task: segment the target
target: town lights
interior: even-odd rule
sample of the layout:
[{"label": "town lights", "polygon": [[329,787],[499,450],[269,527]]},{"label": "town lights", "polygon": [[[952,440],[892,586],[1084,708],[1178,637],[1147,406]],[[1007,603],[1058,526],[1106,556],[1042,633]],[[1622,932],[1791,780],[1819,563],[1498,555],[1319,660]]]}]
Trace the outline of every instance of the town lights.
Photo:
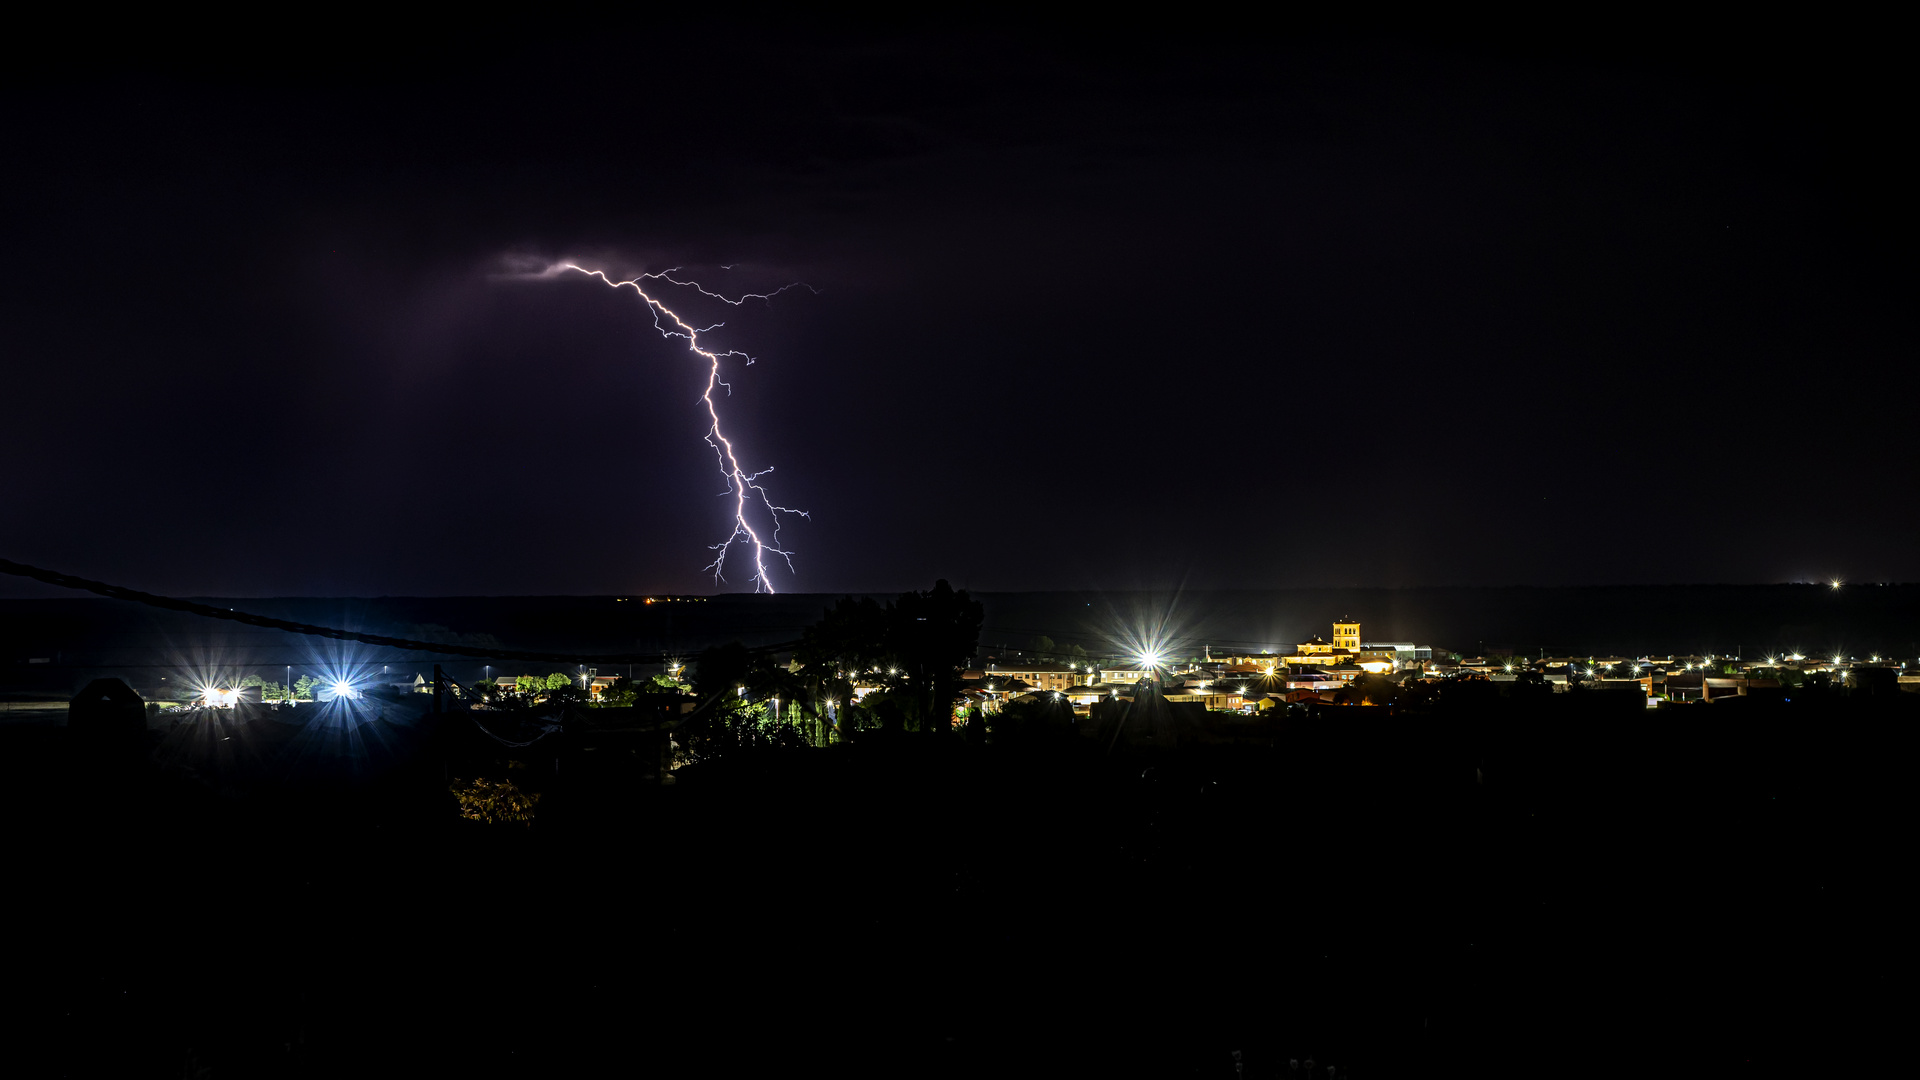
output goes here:
[{"label": "town lights", "polygon": [[1842,587],[1844,583],[1841,579],[1835,578],[1830,581],[1830,590],[1838,590]]}]

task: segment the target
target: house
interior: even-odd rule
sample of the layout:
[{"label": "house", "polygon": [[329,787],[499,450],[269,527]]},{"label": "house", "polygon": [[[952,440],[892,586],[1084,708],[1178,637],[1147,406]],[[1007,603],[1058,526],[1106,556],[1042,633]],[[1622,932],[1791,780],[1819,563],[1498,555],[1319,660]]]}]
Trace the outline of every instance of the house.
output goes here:
[{"label": "house", "polygon": [[995,683],[1016,679],[1035,689],[1061,691],[1090,682],[1093,676],[1091,665],[1085,668],[1081,666],[1017,660],[1007,663],[988,663],[982,669],[963,673],[964,678]]},{"label": "house", "polygon": [[1752,690],[1777,690],[1780,685],[1778,679],[1753,679],[1741,677],[1721,677],[1705,676],[1703,680],[1702,701],[1712,702],[1747,696]]},{"label": "house", "polygon": [[1341,685],[1349,683],[1355,678],[1364,673],[1365,669],[1356,663],[1348,661],[1326,667],[1322,670]]},{"label": "house", "polygon": [[1335,648],[1329,643],[1317,638],[1301,644],[1299,652],[1286,658],[1288,665],[1297,670],[1303,667],[1330,666],[1354,661],[1357,655],[1354,651],[1341,648]]},{"label": "house", "polygon": [[1645,677],[1600,678],[1593,683],[1593,689],[1615,693],[1631,693],[1640,695],[1643,701],[1650,706],[1656,703],[1652,696],[1651,676]]},{"label": "house", "polygon": [[1705,676],[1699,672],[1675,672],[1669,671],[1662,682],[1662,695],[1672,701],[1698,701],[1703,699]]},{"label": "house", "polygon": [[1317,690],[1323,688],[1332,688],[1338,685],[1339,680],[1323,671],[1315,669],[1307,669],[1293,672],[1286,677],[1284,685],[1286,690]]},{"label": "house", "polygon": [[1101,683],[1075,686],[1064,691],[1064,695],[1075,707],[1079,711],[1084,711],[1094,703],[1105,698],[1118,697],[1122,690],[1129,688],[1118,685]]},{"label": "house", "polygon": [[1403,662],[1432,659],[1432,650],[1430,646],[1424,646],[1411,642],[1369,642],[1360,646],[1363,652],[1371,650],[1389,650],[1393,658]]},{"label": "house", "polygon": [[1163,695],[1168,702],[1189,702],[1202,704],[1207,710],[1218,710],[1237,711],[1246,706],[1248,699],[1237,691],[1201,690],[1184,691],[1170,691]]},{"label": "house", "polygon": [[1316,636],[1310,640],[1296,644],[1294,654],[1286,658],[1289,662],[1305,657],[1331,655],[1335,648],[1333,643]]}]

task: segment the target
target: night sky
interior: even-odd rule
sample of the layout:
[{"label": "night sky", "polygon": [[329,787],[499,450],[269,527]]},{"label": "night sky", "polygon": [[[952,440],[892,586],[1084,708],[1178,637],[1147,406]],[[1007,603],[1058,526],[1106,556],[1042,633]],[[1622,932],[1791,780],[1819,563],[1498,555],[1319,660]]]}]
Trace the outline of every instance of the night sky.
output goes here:
[{"label": "night sky", "polygon": [[[25,44],[5,79],[7,271],[0,299],[1,556],[161,593],[234,596],[709,592],[708,550],[730,527],[697,402],[705,371],[632,298],[584,278],[514,281],[507,270],[569,259],[627,273],[675,267],[728,294],[806,282],[765,305],[686,307],[758,363],[732,370],[726,422],[779,501],[812,513],[786,530],[796,570],[773,578],[781,592],[890,591],[948,580],[979,590],[1920,579],[1912,473],[1912,242],[1905,93],[1874,29],[1560,32],[1494,39],[1468,29],[1140,27],[1096,34],[925,22],[880,27],[739,19],[393,34],[354,30],[237,42],[170,27],[169,45]],[[57,593],[8,579],[0,596]]]}]

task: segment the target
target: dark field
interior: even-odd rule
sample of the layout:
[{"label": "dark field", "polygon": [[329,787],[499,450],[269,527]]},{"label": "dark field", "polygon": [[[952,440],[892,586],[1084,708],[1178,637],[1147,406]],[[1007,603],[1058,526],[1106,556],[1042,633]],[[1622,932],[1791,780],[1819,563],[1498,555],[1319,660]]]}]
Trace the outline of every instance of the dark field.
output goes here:
[{"label": "dark field", "polygon": [[[1251,1076],[1286,1075],[1286,1059],[1312,1057],[1346,1075],[1775,1075],[1869,1059],[1901,1017],[1892,916],[1912,805],[1901,771],[1917,698],[1848,698],[1620,711],[1587,694],[1532,701],[1463,696],[1418,713],[1332,708],[1244,731],[1238,743],[1122,758],[1064,732],[1007,746],[878,738],[825,750],[738,755],[687,767],[666,788],[584,748],[516,768],[463,742],[423,738],[374,778],[227,788],[143,761],[119,773],[76,757],[59,726],[0,727],[7,795],[10,1054],[47,1076],[671,1075],[1232,1076],[1236,1049]],[[443,776],[506,776],[543,796],[531,828],[460,821]]]}]

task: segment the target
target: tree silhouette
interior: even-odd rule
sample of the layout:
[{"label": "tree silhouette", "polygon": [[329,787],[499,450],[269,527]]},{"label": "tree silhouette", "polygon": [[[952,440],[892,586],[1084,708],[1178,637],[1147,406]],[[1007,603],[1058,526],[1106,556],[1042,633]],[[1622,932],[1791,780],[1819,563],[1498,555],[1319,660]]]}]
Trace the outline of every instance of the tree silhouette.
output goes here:
[{"label": "tree silhouette", "polygon": [[753,655],[738,641],[704,649],[695,659],[692,669],[691,681],[696,696],[704,702],[716,695],[722,696],[719,705],[723,708],[730,708],[729,702],[737,699],[737,689],[746,685],[754,666]]},{"label": "tree silhouette", "polygon": [[[822,619],[803,633],[802,643],[795,653],[801,685],[808,696],[816,718],[820,716],[823,702],[831,700],[845,705],[852,702],[854,695],[853,681],[863,673],[881,672],[894,665],[885,652],[887,637],[887,612],[871,599],[844,597],[823,612]],[[824,729],[816,735],[816,742],[824,741]]]},{"label": "tree silhouette", "polygon": [[890,651],[903,676],[902,697],[908,716],[919,721],[922,732],[941,733],[951,728],[952,705],[958,690],[959,672],[976,651],[984,610],[965,590],[955,592],[943,578],[928,592],[905,592],[888,609],[890,628]]}]

